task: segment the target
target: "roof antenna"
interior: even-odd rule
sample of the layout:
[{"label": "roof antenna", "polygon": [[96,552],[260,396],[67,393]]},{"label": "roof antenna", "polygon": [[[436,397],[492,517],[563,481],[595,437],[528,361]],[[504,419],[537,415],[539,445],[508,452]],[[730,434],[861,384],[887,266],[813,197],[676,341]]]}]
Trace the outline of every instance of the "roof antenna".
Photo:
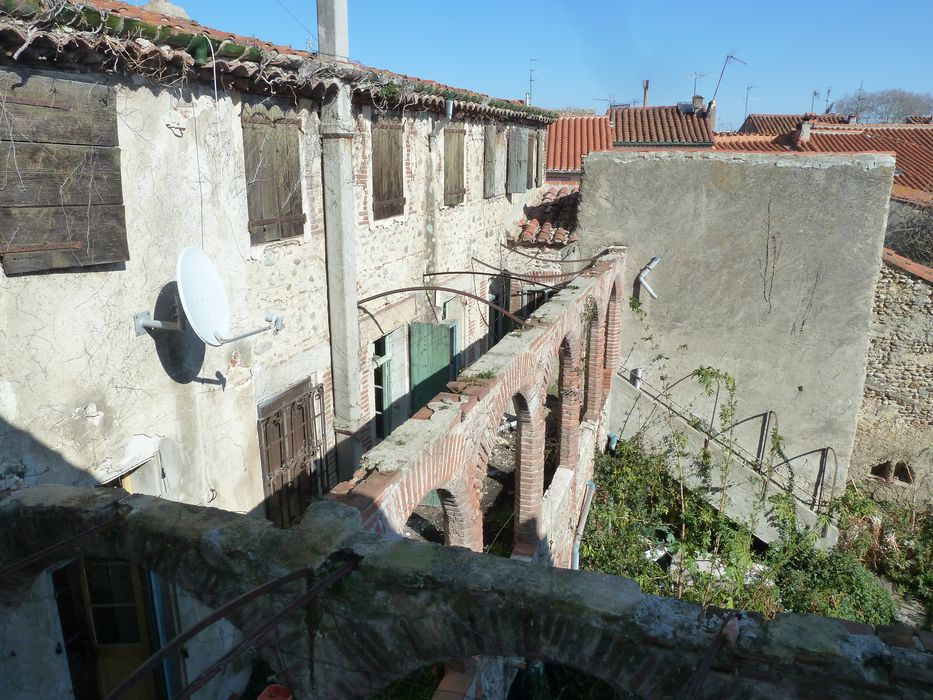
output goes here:
[{"label": "roof antenna", "polygon": [[692,95],[697,95],[697,83],[699,78],[706,77],[706,73],[696,72],[692,72],[681,77],[688,78],[693,78],[693,90]]},{"label": "roof antenna", "polygon": [[732,51],[726,57],[717,84],[716,88],[713,94],[712,100],[715,100],[726,68],[731,60],[742,64],[747,66],[746,62],[736,57]]},{"label": "roof antenna", "polygon": [[863,96],[863,88],[864,80],[860,81],[860,86],[857,93],[857,98],[855,110],[855,122],[859,124],[860,108],[861,103]]},{"label": "roof antenna", "polygon": [[815,100],[821,96],[819,90],[813,90],[811,94],[811,105],[810,114],[814,113],[815,104]]},{"label": "roof antenna", "polygon": [[538,59],[529,57],[529,86],[526,98],[526,105],[531,105],[533,92],[533,83],[535,82],[534,73],[535,73],[534,64]]}]

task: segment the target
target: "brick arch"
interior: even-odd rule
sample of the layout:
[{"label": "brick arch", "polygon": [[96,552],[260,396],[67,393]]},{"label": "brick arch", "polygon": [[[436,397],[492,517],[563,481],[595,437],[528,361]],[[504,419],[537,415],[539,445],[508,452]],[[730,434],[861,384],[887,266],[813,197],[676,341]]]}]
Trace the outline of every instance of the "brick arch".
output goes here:
[{"label": "brick arch", "polygon": [[593,318],[588,340],[583,404],[582,409],[584,419],[597,421],[603,401],[604,359],[603,361],[606,309],[600,295],[595,295],[593,299],[595,304]]},{"label": "brick arch", "polygon": [[581,405],[583,396],[582,377],[582,333],[576,328],[566,334],[560,342],[557,353],[559,358],[558,385],[559,409],[559,452],[558,461],[560,467],[575,468],[579,460],[579,433]]},{"label": "brick arch", "polygon": [[535,386],[518,392],[512,397],[517,422],[514,520],[514,553],[524,556],[531,556],[536,551],[541,540],[541,507],[543,494],[545,433],[544,408],[540,387]]},{"label": "brick arch", "polygon": [[476,469],[461,468],[453,478],[437,488],[442,505],[444,518],[444,545],[465,547],[477,552],[483,552],[483,520],[480,505],[482,490],[482,479],[477,481],[475,474]]},{"label": "brick arch", "polygon": [[620,338],[622,321],[621,316],[622,309],[620,296],[622,287],[620,279],[615,279],[609,294],[606,307],[606,316],[604,346],[604,375],[603,386],[604,396],[608,396],[611,386],[612,373],[618,368],[620,358]]}]

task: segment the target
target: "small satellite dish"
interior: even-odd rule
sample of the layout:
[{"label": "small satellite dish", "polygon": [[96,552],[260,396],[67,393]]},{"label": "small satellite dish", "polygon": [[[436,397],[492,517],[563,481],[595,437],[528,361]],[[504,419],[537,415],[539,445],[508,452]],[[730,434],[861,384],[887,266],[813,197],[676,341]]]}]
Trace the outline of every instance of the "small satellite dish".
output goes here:
[{"label": "small satellite dish", "polygon": [[212,346],[220,346],[230,334],[230,308],[223,282],[210,260],[199,248],[187,247],[181,251],[177,261],[176,276],[181,304],[190,327],[203,342]]},{"label": "small satellite dish", "polygon": [[[267,326],[230,337],[230,307],[223,282],[209,258],[199,248],[187,247],[181,251],[177,261],[176,274],[179,302],[190,327],[204,343],[215,347],[271,330],[276,333],[284,328],[283,317],[266,313]],[[154,320],[147,310],[134,315],[136,335],[142,335],[148,330],[183,331],[183,319],[179,316],[173,320]]]}]

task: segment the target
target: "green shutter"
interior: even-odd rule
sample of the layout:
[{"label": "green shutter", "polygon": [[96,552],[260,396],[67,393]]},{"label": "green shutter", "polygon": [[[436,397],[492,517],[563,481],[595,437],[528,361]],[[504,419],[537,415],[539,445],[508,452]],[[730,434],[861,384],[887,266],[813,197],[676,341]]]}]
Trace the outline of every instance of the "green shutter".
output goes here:
[{"label": "green shutter", "polygon": [[497,135],[497,130],[494,124],[485,125],[484,134],[484,198],[489,198],[495,196],[496,147]]},{"label": "green shutter", "polygon": [[410,324],[410,351],[412,399],[411,409],[413,413],[420,409],[440,393],[446,390],[446,385],[450,378],[451,352],[451,338],[450,327],[445,324],[414,323]]},{"label": "green shutter", "polygon": [[449,128],[444,130],[444,206],[453,206],[463,202],[465,192],[464,179],[464,137],[465,133],[463,128]]},{"label": "green shutter", "polygon": [[527,129],[513,128],[509,131],[508,146],[507,192],[511,194],[525,192],[527,188],[528,149],[527,144]]}]

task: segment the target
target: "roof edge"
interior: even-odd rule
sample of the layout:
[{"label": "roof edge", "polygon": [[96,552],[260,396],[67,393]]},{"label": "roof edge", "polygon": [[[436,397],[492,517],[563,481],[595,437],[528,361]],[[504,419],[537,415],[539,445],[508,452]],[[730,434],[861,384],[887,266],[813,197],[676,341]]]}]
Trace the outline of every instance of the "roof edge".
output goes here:
[{"label": "roof edge", "polygon": [[882,259],[885,264],[902,270],[926,282],[933,284],[933,268],[928,267],[898,254],[893,250],[884,246],[882,253]]}]

